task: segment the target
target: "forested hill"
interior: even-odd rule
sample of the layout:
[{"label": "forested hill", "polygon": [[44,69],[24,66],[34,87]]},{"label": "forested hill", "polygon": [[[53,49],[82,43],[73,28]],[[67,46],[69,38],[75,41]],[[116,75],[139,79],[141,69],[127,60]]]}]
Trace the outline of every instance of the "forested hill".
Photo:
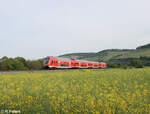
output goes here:
[{"label": "forested hill", "polygon": [[62,55],[59,57],[64,57],[76,59],[82,59],[86,60],[99,61],[105,61],[105,62],[117,60],[123,59],[134,58],[146,57],[150,57],[150,44],[148,44],[146,45],[140,46],[135,49],[109,49],[94,53],[74,53]]}]

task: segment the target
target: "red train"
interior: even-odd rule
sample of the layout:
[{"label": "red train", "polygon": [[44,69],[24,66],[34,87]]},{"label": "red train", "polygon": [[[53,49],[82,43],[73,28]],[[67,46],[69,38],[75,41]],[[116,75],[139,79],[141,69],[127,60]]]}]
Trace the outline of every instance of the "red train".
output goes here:
[{"label": "red train", "polygon": [[85,60],[75,60],[67,58],[57,57],[46,57],[44,60],[44,64],[43,62],[44,67],[51,68],[106,68],[107,66],[107,64],[102,62],[87,61]]}]

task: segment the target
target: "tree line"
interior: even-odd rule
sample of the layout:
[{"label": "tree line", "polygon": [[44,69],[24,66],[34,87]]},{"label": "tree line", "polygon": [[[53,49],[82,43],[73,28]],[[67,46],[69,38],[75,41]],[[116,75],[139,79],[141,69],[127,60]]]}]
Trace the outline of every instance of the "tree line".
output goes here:
[{"label": "tree line", "polygon": [[0,58],[0,69],[1,71],[16,70],[39,70],[43,69],[43,64],[42,60],[27,60],[22,57],[10,58],[7,57],[7,56],[3,56],[5,57]]},{"label": "tree line", "polygon": [[[0,58],[0,71],[18,70],[39,70],[44,69],[43,66],[43,61],[41,60],[27,60],[22,57],[10,58],[7,57],[7,56],[3,56],[5,57]],[[150,57],[139,57],[141,58],[124,59],[116,61],[110,62],[105,62],[107,63],[107,67],[110,68],[125,68],[123,69],[130,68],[134,68],[132,67],[139,68],[143,68],[145,66],[150,66]]]},{"label": "tree line", "polygon": [[119,59],[113,60],[109,62],[107,62],[107,66],[110,68],[134,68],[132,67],[139,68],[143,68],[145,66],[150,66],[150,57],[141,57],[139,58],[131,58]]}]

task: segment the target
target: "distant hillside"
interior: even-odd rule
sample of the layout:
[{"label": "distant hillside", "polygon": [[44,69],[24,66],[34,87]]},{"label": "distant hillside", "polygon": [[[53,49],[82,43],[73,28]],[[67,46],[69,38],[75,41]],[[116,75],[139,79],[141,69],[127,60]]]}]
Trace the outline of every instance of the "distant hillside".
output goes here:
[{"label": "distant hillside", "polygon": [[81,59],[86,57],[87,58],[91,58],[96,56],[96,53],[70,53],[72,54],[68,54],[60,55],[60,57],[65,57],[70,58],[71,57],[73,59]]},{"label": "distant hillside", "polygon": [[117,60],[131,58],[140,58],[141,56],[144,57],[150,57],[150,44],[145,45],[141,46],[140,46],[135,49],[109,49],[105,50],[95,53],[74,53],[62,55],[59,57],[64,57],[76,59],[81,59],[95,61],[105,61],[105,62]]},{"label": "distant hillside", "polygon": [[136,49],[145,49],[150,48],[150,42],[149,44],[142,46],[137,47]]}]

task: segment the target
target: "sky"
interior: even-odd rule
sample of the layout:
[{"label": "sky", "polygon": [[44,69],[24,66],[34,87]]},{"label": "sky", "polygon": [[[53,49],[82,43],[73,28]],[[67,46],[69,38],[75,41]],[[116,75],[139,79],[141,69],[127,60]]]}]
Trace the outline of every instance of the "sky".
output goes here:
[{"label": "sky", "polygon": [[15,57],[19,56],[23,57],[27,59],[35,59],[42,58],[48,56],[56,56],[68,53],[85,52],[98,52],[105,49],[134,49],[138,46],[150,43],[150,0],[0,0],[0,57],[6,56],[11,57]]}]

